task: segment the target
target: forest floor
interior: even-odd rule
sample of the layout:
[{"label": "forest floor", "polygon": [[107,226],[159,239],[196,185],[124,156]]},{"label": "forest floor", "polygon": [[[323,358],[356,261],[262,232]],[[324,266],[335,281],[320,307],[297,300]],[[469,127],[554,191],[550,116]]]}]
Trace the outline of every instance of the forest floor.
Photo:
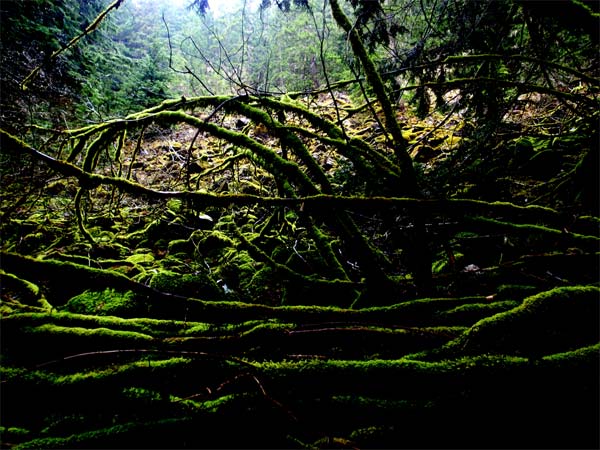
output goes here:
[{"label": "forest floor", "polygon": [[[101,185],[85,193],[82,224],[75,210],[78,182],[16,155],[7,158],[3,177],[1,278],[2,350],[1,448],[599,448],[600,302],[597,214],[571,199],[579,187],[572,175],[582,156],[573,146],[581,134],[507,133],[500,142],[470,154],[465,121],[457,114],[420,120],[409,111],[399,111],[410,152],[432,196],[457,200],[454,215],[445,211],[427,218],[431,237],[433,279],[425,291],[416,286],[389,229],[410,229],[410,218],[397,214],[390,225],[384,213],[351,212],[365,235],[388,258],[396,289],[390,299],[368,302],[357,293],[364,281],[350,250],[346,249],[348,281],[307,286],[297,279],[282,277],[282,265],[307,276],[319,271],[307,226],[298,210],[254,204],[202,207],[175,196],[159,200]],[[275,197],[278,182],[260,166],[244,158],[238,147],[186,125],[147,128],[143,137],[126,141],[119,157],[107,156],[99,172],[106,176],[120,176],[158,192],[192,191],[262,197]],[[355,184],[354,167],[324,144],[306,138],[310,154],[328,176],[336,195],[351,196],[370,188]],[[221,124],[275,149],[278,141],[262,126],[240,116],[224,115]],[[360,113],[348,120],[348,134],[385,149],[385,137],[367,113]],[[487,214],[466,216],[462,198],[488,210]],[[38,149],[52,148],[52,140],[38,140]],[[525,123],[530,110],[522,110],[517,120]],[[321,103],[321,114],[332,114],[330,105]],[[61,146],[55,146],[55,157],[64,158]]]}]

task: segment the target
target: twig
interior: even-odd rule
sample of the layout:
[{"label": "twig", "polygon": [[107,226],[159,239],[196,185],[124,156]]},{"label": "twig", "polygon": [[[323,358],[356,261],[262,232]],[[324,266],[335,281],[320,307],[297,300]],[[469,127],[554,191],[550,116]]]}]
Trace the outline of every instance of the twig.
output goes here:
[{"label": "twig", "polygon": [[135,354],[139,353],[150,354],[162,354],[195,357],[220,360],[231,361],[254,368],[256,368],[255,365],[242,359],[232,356],[205,352],[180,350],[182,351],[172,350],[146,349],[115,349],[113,350],[108,350],[80,353],[71,355],[58,359],[42,363],[35,366],[36,369],[56,364],[67,361],[85,357],[118,354]]}]

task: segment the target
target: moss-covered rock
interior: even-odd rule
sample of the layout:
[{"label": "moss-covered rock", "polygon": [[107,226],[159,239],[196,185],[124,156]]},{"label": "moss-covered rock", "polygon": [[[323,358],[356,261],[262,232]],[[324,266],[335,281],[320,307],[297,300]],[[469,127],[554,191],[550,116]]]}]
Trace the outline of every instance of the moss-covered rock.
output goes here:
[{"label": "moss-covered rock", "polygon": [[228,248],[235,248],[235,242],[226,234],[221,231],[215,230],[210,232],[198,231],[194,232],[190,237],[190,240],[196,243],[200,251],[207,254],[212,254],[217,253],[223,249]]},{"label": "moss-covered rock", "polygon": [[142,264],[140,265],[148,264],[152,264],[155,260],[155,256],[151,253],[136,253],[132,255],[131,255],[126,258],[125,257],[125,261],[133,264]]},{"label": "moss-covered rock", "polygon": [[47,239],[44,233],[40,231],[36,232],[25,235],[19,243],[18,247],[18,251],[24,254],[32,254],[36,251],[40,249],[43,245],[47,243]]},{"label": "moss-covered rock", "polygon": [[143,302],[141,298],[130,291],[122,292],[115,291],[114,289],[107,289],[103,291],[87,291],[70,299],[64,307],[65,311],[84,314],[129,317],[143,316],[147,311],[147,305]]},{"label": "moss-covered rock", "polygon": [[185,297],[196,298],[206,300],[216,300],[221,299],[225,296],[224,292],[210,276],[204,273],[186,274],[181,274],[166,270],[161,270],[151,277],[150,283],[150,287],[162,292],[174,294]]},{"label": "moss-covered rock", "polygon": [[263,267],[259,270],[255,270],[256,263],[250,263],[246,262],[241,265],[242,272],[240,274],[241,276],[238,282],[244,297],[248,302],[275,305],[281,304],[282,296],[282,284],[275,275],[273,270],[269,267]]},{"label": "moss-covered rock", "polygon": [[194,251],[194,247],[193,243],[186,239],[178,239],[169,241],[167,248],[169,254],[172,255],[181,254],[187,256],[191,255]]},{"label": "moss-covered rock", "polygon": [[122,274],[114,271],[98,269],[81,264],[77,264],[65,261],[37,259],[7,252],[2,252],[2,262],[5,270],[18,276],[34,282],[43,288],[43,292],[48,301],[55,306],[63,306],[70,298],[87,290],[101,291],[108,286],[118,291],[148,291],[147,287],[134,282]]}]

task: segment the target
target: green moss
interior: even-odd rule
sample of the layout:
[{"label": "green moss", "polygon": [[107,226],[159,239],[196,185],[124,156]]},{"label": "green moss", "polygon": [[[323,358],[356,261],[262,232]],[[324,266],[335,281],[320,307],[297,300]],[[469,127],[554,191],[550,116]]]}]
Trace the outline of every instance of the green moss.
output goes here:
[{"label": "green moss", "polygon": [[545,356],[542,359],[542,363],[548,363],[562,367],[570,366],[575,364],[588,366],[590,363],[594,363],[597,368],[600,357],[600,343],[594,345],[580,348],[571,351],[563,352]]},{"label": "green moss", "polygon": [[[67,437],[49,437],[36,439],[26,442],[14,447],[16,449],[43,449],[54,448],[59,449],[88,448],[108,448],[115,444],[119,448],[123,445],[135,445],[136,440],[143,442],[150,442],[150,439],[144,440],[143,435],[149,436],[157,433],[156,429],[160,429],[164,432],[164,428],[185,423],[190,422],[190,419],[184,418],[176,418],[142,423],[133,422],[117,425],[110,427],[71,435]],[[128,436],[133,435],[133,438]]]},{"label": "green moss", "polygon": [[[0,317],[6,316],[12,314],[17,311],[21,309],[20,307],[21,305],[17,303],[16,305],[11,302],[11,305],[6,304],[6,302],[2,301],[4,302],[0,302]],[[22,305],[25,306],[27,305]]]},{"label": "green moss", "polygon": [[154,255],[150,253],[136,253],[126,258],[125,261],[134,264],[150,264],[154,262],[155,260]]},{"label": "green moss", "polygon": [[499,356],[482,355],[435,362],[416,361],[404,358],[393,360],[380,359],[367,361],[351,360],[318,359],[298,361],[267,361],[255,364],[259,373],[276,383],[285,383],[288,388],[316,397],[323,395],[381,396],[388,399],[413,400],[448,395],[448,388],[454,384],[460,385],[476,379],[481,379],[482,374],[506,371],[517,371],[526,367],[528,363],[526,358],[498,355]]},{"label": "green moss", "polygon": [[176,213],[177,213],[181,212],[183,204],[183,203],[181,199],[169,199],[167,202],[167,208],[172,211]]},{"label": "green moss", "polygon": [[370,426],[368,427],[360,428],[353,431],[350,435],[351,440],[359,443],[366,442],[380,441],[384,441],[386,436],[390,433],[390,426]]},{"label": "green moss", "polygon": [[3,355],[13,364],[20,364],[32,361],[38,364],[72,355],[83,354],[93,354],[98,351],[109,349],[135,348],[150,345],[155,342],[155,338],[149,335],[134,331],[118,330],[102,327],[89,328],[72,326],[64,326],[48,323],[37,325],[21,324],[10,322],[6,325],[7,336],[3,339]]},{"label": "green moss", "polygon": [[396,411],[400,409],[412,409],[416,406],[414,401],[400,400],[393,400],[382,398],[364,396],[344,395],[336,395],[331,397],[331,401],[343,406],[354,407],[358,407],[368,409],[374,409],[388,411]]},{"label": "green moss", "polygon": [[477,303],[461,305],[446,311],[441,312],[438,316],[443,323],[452,324],[472,324],[488,316],[512,309],[518,306],[520,302],[512,301],[499,301],[501,302],[485,303]]},{"label": "green moss", "polygon": [[0,440],[5,443],[12,442],[13,444],[17,441],[21,441],[31,435],[31,431],[27,429],[18,427],[10,427],[0,426]]},{"label": "green moss", "polygon": [[[148,359],[134,361],[129,363],[111,364],[107,367],[93,368],[85,371],[63,374],[50,372],[46,370],[36,370],[17,368],[8,368],[0,367],[0,372],[3,376],[3,380],[25,382],[41,386],[45,389],[51,389],[57,387],[79,386],[84,385],[90,387],[106,382],[111,386],[117,386],[127,383],[136,382],[151,385],[149,380],[152,376],[159,380],[153,384],[160,386],[160,378],[170,374],[188,372],[193,363],[190,358],[176,357],[165,359],[151,359],[152,352],[141,352],[137,355],[147,355]],[[136,350],[123,350],[123,355],[136,354]],[[113,354],[118,355],[119,350],[115,350]],[[146,340],[146,336],[141,340]]]},{"label": "green moss", "polygon": [[197,335],[202,334],[211,330],[212,330],[212,327],[208,324],[198,324],[194,326],[193,326],[185,331],[185,335],[189,335],[193,336]]},{"label": "green moss", "polygon": [[149,222],[144,228],[132,232],[125,236],[124,238],[130,245],[139,247],[143,244],[151,243],[166,235],[168,230],[168,224],[160,219]]},{"label": "green moss", "polygon": [[568,245],[579,245],[583,248],[587,247],[596,250],[600,241],[600,237],[593,235],[585,235],[574,233],[566,233],[562,230],[535,224],[522,224],[502,221],[485,217],[477,216],[467,218],[483,230],[487,229],[510,232],[537,235],[545,237]]},{"label": "green moss", "polygon": [[281,336],[281,332],[286,332],[296,327],[292,324],[277,323],[269,322],[258,324],[250,329],[245,331],[239,336],[243,338],[251,337],[259,343],[264,342],[264,339],[267,339],[267,343],[269,338]]},{"label": "green moss", "polygon": [[122,274],[109,270],[104,270],[64,261],[36,259],[8,252],[1,252],[3,264],[6,271],[31,281],[44,280],[46,297],[51,304],[58,306],[65,304],[71,297],[87,290],[104,290],[108,286],[116,290],[146,291],[145,287],[133,282]]},{"label": "green moss", "polygon": [[181,274],[166,270],[162,270],[155,274],[150,281],[150,287],[159,291],[178,295],[186,297],[210,300],[216,300],[224,297],[224,292],[208,274],[201,273],[193,274]]},{"label": "green moss", "polygon": [[336,372],[343,371],[359,373],[365,373],[369,371],[406,370],[412,370],[424,373],[430,371],[437,372],[449,369],[443,364],[406,360],[405,359],[389,360],[382,359],[366,361],[356,360],[338,360],[330,359],[328,360],[277,361],[266,361],[258,364],[258,368],[266,374],[277,376],[281,376],[294,373],[298,375],[321,374],[328,372]]},{"label": "green moss", "polygon": [[186,239],[176,239],[178,240],[173,240],[169,242],[167,248],[168,252],[172,255],[177,254],[189,255],[193,253],[194,248],[193,243]]},{"label": "green moss", "polygon": [[152,337],[141,333],[129,331],[119,331],[106,328],[95,328],[91,329],[79,327],[65,327],[52,324],[45,324],[35,327],[26,327],[25,331],[34,335],[38,334],[46,336],[50,338],[54,336],[59,336],[64,339],[81,339],[94,340],[99,343],[102,342],[131,342],[132,344],[136,342],[150,342],[154,339]]},{"label": "green moss", "polygon": [[73,326],[87,328],[95,328],[102,327],[117,330],[132,331],[157,337],[182,333],[189,329],[208,327],[208,324],[168,320],[162,320],[146,318],[134,318],[126,319],[118,317],[108,317],[93,315],[95,316],[63,312],[49,314],[45,313],[26,313],[14,314],[3,319],[6,326],[18,327],[38,325],[50,323],[62,326]]},{"label": "green moss", "polygon": [[64,254],[53,254],[51,258],[57,261],[61,261],[68,262],[80,265],[89,265],[90,260],[88,255],[84,256],[72,254]]},{"label": "green moss", "polygon": [[218,412],[221,408],[226,407],[230,405],[237,400],[239,396],[234,394],[228,394],[230,395],[225,395],[213,400],[209,400],[202,402],[198,402],[195,406],[199,409],[209,412]]},{"label": "green moss", "polygon": [[244,278],[255,273],[259,264],[251,257],[247,251],[243,250],[231,250],[234,252],[230,254],[231,258],[229,261],[230,264],[234,265],[237,270],[243,272],[242,278]]},{"label": "green moss", "polygon": [[220,231],[212,231],[209,233],[203,233],[197,236],[195,232],[190,238],[190,239],[197,243],[199,249],[203,252],[209,252],[229,247],[235,247],[235,242],[229,237],[224,233]]},{"label": "green moss", "polygon": [[274,326],[281,323],[275,319],[268,319],[264,320],[251,320],[238,323],[216,324],[199,324],[192,327],[183,333],[187,336],[202,335],[208,333],[212,335],[227,335],[238,334],[236,335],[244,334],[260,326],[273,324]]},{"label": "green moss", "polygon": [[19,251],[27,254],[33,253],[49,241],[43,232],[36,232],[34,233],[30,233],[23,237],[18,246]]},{"label": "green moss", "polygon": [[455,342],[456,347],[467,353],[503,353],[536,357],[575,349],[597,343],[600,335],[598,318],[600,314],[600,289],[596,287],[576,286],[578,287],[562,287],[543,292],[525,299],[521,305],[511,310],[481,320]]},{"label": "green moss", "polygon": [[40,290],[37,285],[26,280],[18,277],[15,275],[0,270],[0,283],[2,286],[2,297],[9,295],[23,303],[34,306],[40,300]]},{"label": "green moss", "polygon": [[126,317],[143,316],[147,311],[147,307],[133,292],[129,291],[122,293],[109,288],[101,292],[87,291],[70,299],[64,307],[64,310],[75,313],[99,315],[109,315]]},{"label": "green moss", "polygon": [[235,227],[235,223],[234,220],[233,215],[222,215],[215,226],[215,230],[222,230],[227,231],[231,229],[231,227]]},{"label": "green moss", "polygon": [[162,396],[160,392],[143,388],[135,387],[128,387],[123,389],[123,395],[128,398],[139,400],[146,404],[162,401]]},{"label": "green moss", "polygon": [[266,266],[257,271],[255,267],[256,263],[251,266],[245,265],[245,279],[240,280],[240,285],[244,294],[250,302],[263,303],[269,303],[275,305],[279,304],[281,300],[280,288],[280,283],[275,275],[274,270],[270,267]]},{"label": "green moss", "polygon": [[496,298],[499,300],[503,300],[507,299],[514,300],[519,300],[527,296],[533,295],[535,293],[539,291],[539,288],[529,285],[500,285],[497,290],[497,294]]},{"label": "green moss", "polygon": [[375,320],[382,320],[386,322],[393,317],[405,324],[415,325],[420,324],[425,325],[444,324],[438,317],[443,312],[464,305],[482,303],[485,297],[475,296],[471,297],[445,298],[427,298],[412,300],[386,307],[380,307],[366,308],[357,312],[360,314],[369,317],[378,318]]}]

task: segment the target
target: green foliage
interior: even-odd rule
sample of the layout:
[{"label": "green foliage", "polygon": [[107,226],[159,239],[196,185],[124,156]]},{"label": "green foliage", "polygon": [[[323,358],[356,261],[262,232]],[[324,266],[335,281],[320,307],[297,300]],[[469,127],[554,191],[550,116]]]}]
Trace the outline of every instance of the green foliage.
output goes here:
[{"label": "green foliage", "polygon": [[[156,8],[139,12],[142,6],[126,2],[120,12],[108,15],[97,29],[74,48],[49,64],[44,64],[44,58],[65,45],[95,19],[105,6],[106,1],[95,0],[87,2],[55,1],[48,2],[34,1],[26,3],[7,2],[3,12],[12,26],[2,28],[3,64],[16,66],[15,77],[9,77],[5,72],[0,78],[4,92],[12,92],[10,96],[3,96],[3,110],[11,112],[3,117],[3,122],[10,127],[25,119],[31,123],[56,126],[58,117],[71,121],[102,120],[149,106],[169,96],[171,74],[168,69],[168,55],[164,42],[153,37],[160,33],[160,11]],[[29,97],[15,95],[21,90],[14,84],[22,81],[35,66],[41,66],[42,70],[30,89],[32,93]]]},{"label": "green foliage", "polygon": [[88,62],[84,67],[84,72],[78,74],[83,83],[80,98],[79,113],[83,119],[102,120],[127,114],[153,105],[169,97],[171,73],[168,68],[168,55],[166,43],[162,38],[160,8],[152,3],[138,4],[125,2],[124,8],[107,19],[106,30],[95,45],[88,46],[82,50]]},{"label": "green foliage", "polygon": [[[215,17],[210,14],[203,15],[199,21],[189,17],[182,21],[178,18],[171,23],[175,51],[174,55],[175,67],[182,72],[189,70],[196,75],[189,82],[184,91],[185,95],[193,93],[229,94],[233,87],[254,92],[284,92],[293,91],[302,92],[324,87],[326,82],[320,55],[324,56],[327,75],[332,79],[344,79],[350,76],[343,57],[343,35],[332,26],[332,19],[328,10],[324,10],[315,2],[303,2],[309,9],[303,8],[288,14],[290,2],[278,2],[279,8],[247,8],[244,13],[244,22],[233,20],[231,16]],[[324,37],[322,50],[319,35]],[[244,47],[240,49],[238,44],[244,40]],[[226,62],[219,63],[225,54]],[[204,67],[208,65],[211,69],[208,73]]]},{"label": "green foliage", "polygon": [[[2,126],[12,128],[23,122],[38,123],[49,126],[64,125],[65,118],[74,112],[73,97],[77,97],[80,87],[78,77],[74,76],[86,62],[82,54],[78,53],[75,59],[62,54],[52,65],[44,65],[44,59],[67,43],[71,38],[80,33],[85,23],[92,20],[102,9],[103,1],[93,0],[85,2],[57,1],[50,2],[38,0],[25,2],[9,1],[2,4],[3,26],[0,31],[3,50],[1,60],[3,66],[11,69],[2,71],[0,78],[2,97]],[[43,66],[38,78],[30,88],[27,95],[22,95],[19,84],[35,66]]]}]

